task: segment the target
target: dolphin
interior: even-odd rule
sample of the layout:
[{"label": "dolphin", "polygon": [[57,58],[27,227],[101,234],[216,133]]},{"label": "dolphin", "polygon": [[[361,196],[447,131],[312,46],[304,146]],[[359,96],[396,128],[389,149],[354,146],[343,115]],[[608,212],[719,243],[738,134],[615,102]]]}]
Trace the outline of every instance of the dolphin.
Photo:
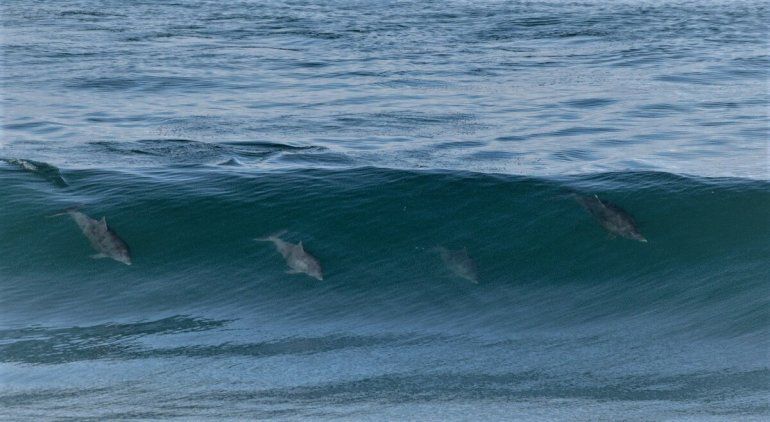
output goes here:
[{"label": "dolphin", "polygon": [[433,249],[439,253],[442,260],[448,269],[454,274],[459,277],[467,280],[475,284],[478,284],[478,276],[476,264],[474,260],[469,255],[466,248],[456,250],[452,250],[439,246]]},{"label": "dolphin", "polygon": [[616,205],[606,201],[599,199],[597,195],[590,196],[574,195],[577,202],[585,208],[590,214],[594,216],[605,229],[612,234],[616,234],[626,238],[636,240],[642,242],[647,242],[647,239],[641,234],[633,217],[627,211]]},{"label": "dolphin", "polygon": [[131,265],[131,260],[130,251],[127,244],[113,231],[108,227],[105,216],[100,220],[93,219],[75,209],[69,209],[64,212],[56,215],[68,214],[72,217],[92,246],[98,253],[90,257],[95,259],[106,258],[110,258],[127,265]]},{"label": "dolphin", "polygon": [[323,272],[320,262],[313,256],[305,251],[301,241],[296,245],[283,240],[279,237],[286,231],[282,231],[264,238],[256,238],[255,241],[262,241],[273,242],[278,252],[280,252],[290,269],[286,272],[291,274],[298,273],[303,273],[319,280],[323,280]]},{"label": "dolphin", "polygon": [[223,166],[240,166],[244,165],[237,159],[238,158],[232,157],[231,158],[223,162],[218,163],[218,165]]},{"label": "dolphin", "polygon": [[1,159],[9,164],[15,165],[28,172],[34,173],[47,180],[58,187],[67,187],[68,184],[61,174],[60,170],[56,167],[47,163],[24,159],[8,158],[10,159]]}]

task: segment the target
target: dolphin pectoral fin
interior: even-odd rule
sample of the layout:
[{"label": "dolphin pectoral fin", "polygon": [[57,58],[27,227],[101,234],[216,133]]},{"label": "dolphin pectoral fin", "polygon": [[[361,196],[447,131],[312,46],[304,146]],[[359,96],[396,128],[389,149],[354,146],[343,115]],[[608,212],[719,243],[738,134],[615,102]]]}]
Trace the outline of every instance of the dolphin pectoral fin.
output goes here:
[{"label": "dolphin pectoral fin", "polygon": [[105,254],[103,253],[99,253],[89,256],[93,259],[100,259],[107,258],[109,257]]}]

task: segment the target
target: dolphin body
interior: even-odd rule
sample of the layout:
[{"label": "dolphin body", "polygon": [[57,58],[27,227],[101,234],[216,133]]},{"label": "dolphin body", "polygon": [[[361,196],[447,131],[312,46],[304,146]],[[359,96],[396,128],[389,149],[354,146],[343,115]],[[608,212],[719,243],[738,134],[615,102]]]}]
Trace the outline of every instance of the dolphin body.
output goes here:
[{"label": "dolphin body", "polygon": [[127,265],[131,265],[130,251],[126,243],[113,231],[107,226],[105,216],[100,220],[96,220],[89,217],[83,213],[73,209],[70,209],[65,212],[72,217],[92,246],[98,253],[90,257],[95,259],[106,258],[110,258]]},{"label": "dolphin body", "polygon": [[596,218],[601,225],[609,232],[626,238],[643,242],[647,242],[647,240],[640,232],[634,219],[630,214],[620,207],[614,204],[599,199],[597,195],[589,196],[585,196],[575,195],[577,202]]},{"label": "dolphin body", "polygon": [[434,249],[439,253],[442,260],[448,269],[454,274],[459,277],[467,280],[475,284],[478,284],[478,276],[476,264],[474,260],[469,255],[466,248],[464,248],[457,250],[450,250],[444,247],[439,246]]},{"label": "dolphin body", "polygon": [[28,172],[34,173],[47,180],[58,187],[67,187],[68,184],[61,174],[60,170],[54,166],[46,163],[23,159],[10,158],[8,159],[1,159],[9,164],[15,165]]},{"label": "dolphin body", "polygon": [[256,238],[255,241],[262,241],[273,242],[278,252],[282,255],[290,269],[286,272],[291,274],[298,273],[303,273],[322,281],[323,279],[323,271],[320,263],[316,258],[305,251],[301,240],[297,245],[284,241],[279,236],[284,232],[280,232],[264,238]]},{"label": "dolphin body", "polygon": [[218,163],[218,165],[223,166],[240,166],[244,165],[237,159],[238,158],[232,157],[224,162]]}]

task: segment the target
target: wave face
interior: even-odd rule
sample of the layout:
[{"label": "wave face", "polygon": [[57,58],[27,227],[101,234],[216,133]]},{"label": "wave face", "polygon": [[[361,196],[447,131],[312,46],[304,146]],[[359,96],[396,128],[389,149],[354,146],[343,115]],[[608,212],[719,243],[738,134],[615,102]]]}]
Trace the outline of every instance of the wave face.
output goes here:
[{"label": "wave face", "polygon": [[[372,1],[342,0],[131,2],[119,0],[38,1],[2,0],[0,10],[0,420],[255,420],[770,420],[769,214],[767,2],[617,1]],[[132,265],[100,258],[65,210],[72,208],[107,224],[130,248]],[[273,244],[253,240],[283,231],[284,241],[299,244],[323,264],[324,281],[293,273]],[[631,227],[631,218],[646,244],[604,229]]]},{"label": "wave face", "polygon": [[[85,170],[64,172],[69,185],[64,189],[9,165],[0,171],[0,195],[15,205],[0,208],[0,314],[4,323],[0,356],[10,386],[1,397],[11,415],[53,412],[65,400],[83,413],[113,417],[144,409],[147,417],[209,413],[225,418],[241,415],[314,416],[309,409],[324,408],[323,417],[407,413],[414,417],[437,403],[494,403],[527,416],[531,403],[575,402],[583,409],[614,415],[630,401],[654,405],[639,415],[765,413],[757,399],[767,394],[768,307],[767,280],[770,192],[767,181],[689,178],[663,173],[612,173],[559,179],[449,172],[415,172],[372,168],[262,172],[201,167],[134,172]],[[109,225],[132,246],[135,264],[130,267],[106,260],[91,260],[87,241],[68,217],[45,218],[75,202],[92,217],[108,216]],[[634,216],[648,243],[612,237],[574,199],[575,194],[593,194],[619,205]],[[287,273],[284,261],[272,246],[252,239],[285,229],[284,239],[302,243],[325,265],[325,282]],[[478,286],[453,275],[432,248],[438,245],[466,249],[479,268]],[[76,385],[51,385],[86,370],[96,378]],[[31,374],[43,389],[15,384]],[[174,387],[206,379],[194,393]],[[103,400],[126,399],[122,407],[103,409]],[[164,392],[164,401],[146,407],[151,395]],[[343,403],[329,410],[329,401]],[[105,374],[122,374],[119,381]]]}]

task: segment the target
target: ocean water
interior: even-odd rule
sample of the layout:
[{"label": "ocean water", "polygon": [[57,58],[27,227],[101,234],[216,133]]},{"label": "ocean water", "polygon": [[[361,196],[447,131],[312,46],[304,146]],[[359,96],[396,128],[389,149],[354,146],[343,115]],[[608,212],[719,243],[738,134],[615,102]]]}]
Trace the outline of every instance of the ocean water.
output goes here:
[{"label": "ocean water", "polygon": [[[767,420],[770,412],[770,173],[768,2],[618,1],[609,2],[395,1],[4,1],[0,10],[0,420],[54,420]],[[87,239],[68,216],[51,217],[71,207],[107,223],[131,248],[132,265],[96,258]],[[646,243],[611,234],[575,200],[592,195],[624,209],[634,220]],[[324,281],[290,272],[273,245],[253,240],[281,231],[283,240],[302,244],[324,266]],[[477,268],[477,284],[457,276],[435,249],[466,250]]]}]

